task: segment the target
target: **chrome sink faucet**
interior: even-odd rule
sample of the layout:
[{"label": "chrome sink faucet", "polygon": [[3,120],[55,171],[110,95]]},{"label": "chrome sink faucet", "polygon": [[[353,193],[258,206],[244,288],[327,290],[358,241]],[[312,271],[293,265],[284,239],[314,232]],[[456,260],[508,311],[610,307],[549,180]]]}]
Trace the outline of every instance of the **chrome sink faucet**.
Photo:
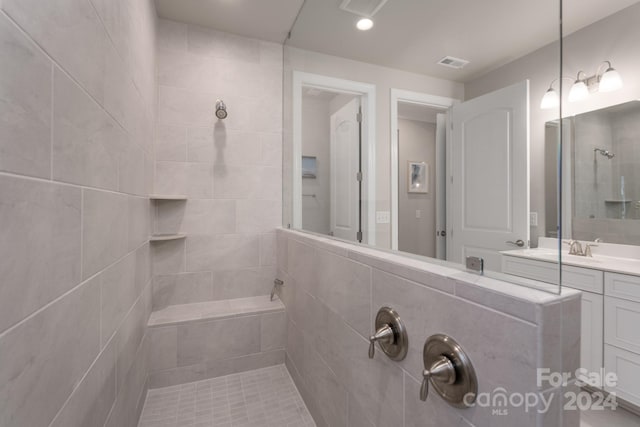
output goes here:
[{"label": "chrome sink faucet", "polygon": [[581,256],[585,256],[580,242],[576,240],[572,240],[568,241],[563,241],[563,243],[568,244],[570,248],[569,249],[569,254],[572,255]]},{"label": "chrome sink faucet", "polygon": [[563,241],[563,243],[569,245],[569,254],[572,255],[588,257],[593,257],[591,249],[593,247],[597,247],[598,245],[591,244],[589,243],[585,244],[584,251],[582,245],[579,241],[575,240],[571,240],[569,241]]}]

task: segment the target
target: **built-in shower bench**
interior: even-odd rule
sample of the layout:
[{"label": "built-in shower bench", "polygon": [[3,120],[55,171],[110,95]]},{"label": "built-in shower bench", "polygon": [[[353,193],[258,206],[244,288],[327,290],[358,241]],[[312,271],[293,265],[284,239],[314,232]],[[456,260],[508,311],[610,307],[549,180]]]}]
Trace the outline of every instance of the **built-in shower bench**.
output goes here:
[{"label": "built-in shower bench", "polygon": [[268,296],[253,297],[202,302],[169,306],[153,312],[149,319],[148,324],[149,328],[174,325],[190,322],[225,319],[243,316],[271,313],[284,312],[285,308],[281,301],[277,299],[270,301]]},{"label": "built-in shower bench", "polygon": [[269,301],[269,296],[254,297],[202,302],[168,306],[152,312],[148,321],[149,359],[149,388],[155,388],[201,380],[243,371],[284,363],[284,352],[286,332],[285,308],[280,300]]}]

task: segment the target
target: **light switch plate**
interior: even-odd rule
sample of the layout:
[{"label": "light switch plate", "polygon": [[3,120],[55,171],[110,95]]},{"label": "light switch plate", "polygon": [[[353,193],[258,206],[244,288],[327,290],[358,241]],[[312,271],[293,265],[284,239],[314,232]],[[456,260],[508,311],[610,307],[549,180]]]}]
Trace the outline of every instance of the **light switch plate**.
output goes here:
[{"label": "light switch plate", "polygon": [[530,226],[538,227],[538,213],[536,212],[530,212]]},{"label": "light switch plate", "polygon": [[376,214],[376,223],[381,224],[385,224],[390,223],[390,212],[388,211],[377,211]]},{"label": "light switch plate", "polygon": [[417,219],[421,218],[421,210],[416,210],[415,215]]}]

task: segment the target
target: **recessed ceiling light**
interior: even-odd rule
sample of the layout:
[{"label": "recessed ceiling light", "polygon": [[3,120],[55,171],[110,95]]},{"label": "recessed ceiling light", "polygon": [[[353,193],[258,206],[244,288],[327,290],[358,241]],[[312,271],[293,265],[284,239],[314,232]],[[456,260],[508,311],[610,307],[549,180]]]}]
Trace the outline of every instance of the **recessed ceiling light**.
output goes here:
[{"label": "recessed ceiling light", "polygon": [[372,20],[368,18],[362,18],[357,22],[356,26],[359,30],[364,31],[368,30],[372,28],[374,24]]}]

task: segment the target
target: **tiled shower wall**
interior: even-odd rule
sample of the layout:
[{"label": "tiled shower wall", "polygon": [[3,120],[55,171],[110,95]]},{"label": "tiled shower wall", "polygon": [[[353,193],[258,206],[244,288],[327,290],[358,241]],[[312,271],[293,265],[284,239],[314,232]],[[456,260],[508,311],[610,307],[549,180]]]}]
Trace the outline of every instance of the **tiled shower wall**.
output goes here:
[{"label": "tiled shower wall", "polygon": [[153,177],[153,132],[155,109],[155,8],[152,0],[2,0],[0,15],[0,220],[0,426],[7,427],[135,426],[144,393],[146,373],[145,328],[151,304],[151,266],[148,240],[150,220],[148,195]]},{"label": "tiled shower wall", "polygon": [[[278,275],[286,282],[280,295],[286,307],[288,325],[286,352],[287,366],[318,426],[491,427],[579,427],[578,411],[562,411],[562,390],[537,385],[537,369],[543,367],[555,372],[574,372],[579,365],[580,293],[568,291],[561,297],[389,253],[289,230],[278,230]],[[538,408],[508,407],[508,414],[495,414],[490,406],[459,409],[451,407],[432,390],[426,402],[419,401],[420,378],[423,368],[422,351],[425,340],[435,333],[449,334],[467,351],[477,374],[480,393],[489,393],[502,386],[507,393],[540,393],[554,397],[549,411],[538,414]],[[368,337],[373,331],[373,319],[381,306],[393,307],[405,322],[409,339],[409,353],[402,362],[392,362],[377,348],[374,360],[368,358]]]},{"label": "tiled shower wall", "polygon": [[[640,245],[640,205],[638,201],[640,193],[638,165],[640,161],[640,152],[636,149],[637,141],[640,136],[640,113],[635,109],[623,113],[593,112],[575,117],[575,128],[574,215],[572,222],[572,237],[581,240],[594,240],[599,238],[606,242],[634,245]],[[623,203],[606,203],[605,200],[621,200],[621,177],[625,177],[625,200],[631,201],[624,204],[625,214],[622,220]],[[595,147],[608,150],[616,154],[612,160],[593,152]]]},{"label": "tiled shower wall", "polygon": [[[188,201],[156,202],[155,232],[160,233],[187,233],[187,240],[154,244],[154,309],[169,305],[254,296],[269,294],[275,275],[275,228],[281,224],[282,86],[282,45],[242,37],[172,21],[160,20],[158,43],[158,124],[157,128],[155,193],[187,195]],[[229,114],[227,120],[216,120],[214,113],[217,98],[224,100]]]}]

